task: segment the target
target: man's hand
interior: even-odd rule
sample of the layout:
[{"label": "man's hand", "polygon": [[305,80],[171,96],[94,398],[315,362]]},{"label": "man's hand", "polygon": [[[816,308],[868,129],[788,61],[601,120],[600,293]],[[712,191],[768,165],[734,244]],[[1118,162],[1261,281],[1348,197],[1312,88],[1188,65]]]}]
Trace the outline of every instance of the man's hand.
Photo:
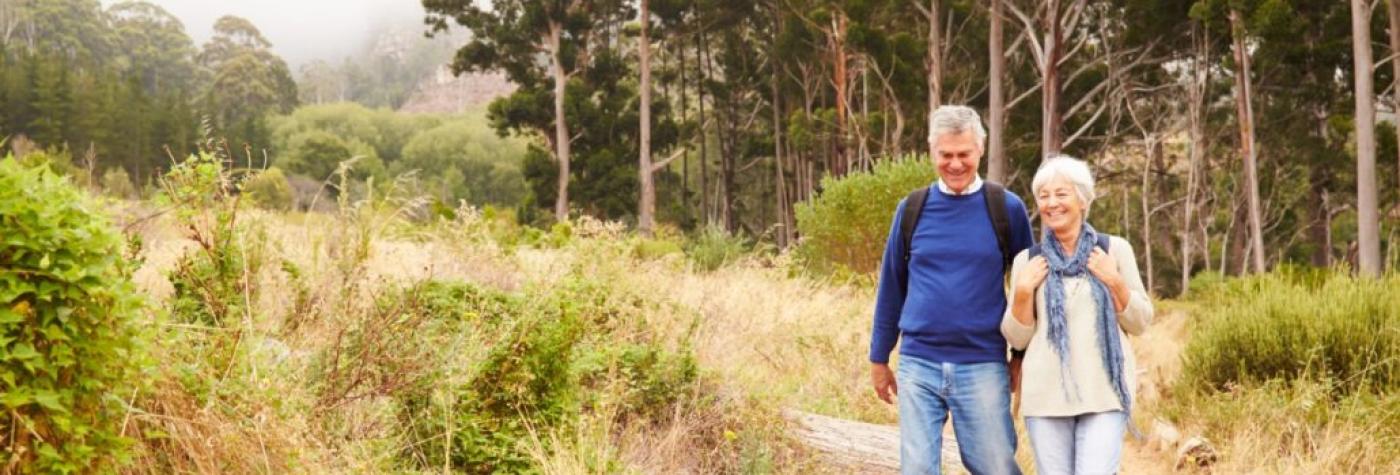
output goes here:
[{"label": "man's hand", "polygon": [[893,404],[893,397],[896,397],[898,392],[895,377],[888,364],[880,363],[872,363],[871,370],[871,377],[873,386],[877,395],[880,399],[888,404]]}]

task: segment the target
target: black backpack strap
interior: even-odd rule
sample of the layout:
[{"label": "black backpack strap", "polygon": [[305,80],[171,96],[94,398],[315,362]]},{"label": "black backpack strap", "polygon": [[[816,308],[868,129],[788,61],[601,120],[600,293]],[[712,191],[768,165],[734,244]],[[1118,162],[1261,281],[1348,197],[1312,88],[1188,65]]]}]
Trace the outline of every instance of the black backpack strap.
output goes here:
[{"label": "black backpack strap", "polygon": [[906,267],[911,258],[911,248],[913,235],[916,230],[929,190],[926,186],[913,191],[905,198],[905,206],[902,213],[900,233],[903,246],[903,262]]},{"label": "black backpack strap", "polygon": [[[1096,233],[1096,245],[1106,253],[1109,252],[1110,240],[1110,236],[1104,233]],[[1028,251],[1028,259],[1042,255],[1043,251],[1042,244],[1038,243],[1032,245]],[[1013,348],[1011,351],[1014,358],[1023,358],[1026,350],[1017,350]]]},{"label": "black backpack strap", "polygon": [[1011,253],[1009,240],[1010,226],[1005,204],[1005,188],[996,182],[986,181],[984,187],[986,193],[985,198],[988,214],[993,225],[994,231],[1003,259],[1003,272],[1008,271],[1014,257]]}]

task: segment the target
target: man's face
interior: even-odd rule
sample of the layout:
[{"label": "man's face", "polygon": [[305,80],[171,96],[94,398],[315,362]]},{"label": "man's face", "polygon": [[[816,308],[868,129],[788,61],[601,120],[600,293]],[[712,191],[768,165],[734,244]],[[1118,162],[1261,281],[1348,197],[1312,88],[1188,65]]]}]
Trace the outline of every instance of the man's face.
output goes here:
[{"label": "man's face", "polygon": [[949,133],[939,136],[934,144],[936,152],[934,159],[937,171],[945,184],[954,192],[962,193],[972,184],[976,176],[983,150],[974,133],[970,131],[965,131],[960,133]]}]

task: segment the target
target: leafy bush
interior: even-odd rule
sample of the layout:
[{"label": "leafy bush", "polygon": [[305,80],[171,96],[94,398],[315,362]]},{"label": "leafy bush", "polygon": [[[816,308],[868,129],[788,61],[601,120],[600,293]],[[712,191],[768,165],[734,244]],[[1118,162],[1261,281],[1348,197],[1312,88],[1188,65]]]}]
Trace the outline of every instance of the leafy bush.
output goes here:
[{"label": "leafy bush", "polygon": [[480,115],[469,115],[453,119],[414,135],[403,147],[401,160],[390,169],[397,173],[418,170],[423,177],[440,188],[438,196],[446,201],[453,202],[459,199],[478,205],[489,204],[514,204],[520,201],[525,191],[525,183],[520,171],[520,162],[525,152],[525,143],[517,139],[503,138],[494,132]]},{"label": "leafy bush", "polygon": [[686,245],[686,254],[698,269],[705,271],[713,271],[740,258],[747,252],[748,244],[742,237],[731,235],[721,228],[710,226],[693,236]]},{"label": "leafy bush", "polygon": [[384,172],[384,165],[372,147],[356,138],[345,138],[320,130],[310,130],[293,135],[287,140],[286,150],[275,160],[278,166],[290,172],[305,175],[317,180],[329,179],[342,162],[354,159],[353,176],[358,179],[373,176],[382,176]]},{"label": "leafy bush", "polygon": [[243,184],[243,191],[252,202],[261,208],[284,211],[291,209],[294,204],[294,198],[292,189],[285,175],[279,168],[274,167],[258,173]]},{"label": "leafy bush", "polygon": [[119,435],[124,411],[121,400],[130,396],[141,358],[133,320],[141,305],[129,279],[134,268],[125,258],[123,241],[84,195],[44,165],[26,167],[10,158],[0,160],[0,281],[0,385],[3,389],[0,438],[9,470],[17,467],[21,473],[65,473],[110,470],[127,456],[128,441]]},{"label": "leafy bush", "polygon": [[803,239],[800,245],[811,249],[805,255],[815,260],[809,263],[818,268],[842,267],[860,273],[869,273],[878,270],[896,206],[911,190],[928,185],[936,176],[934,168],[926,158],[917,155],[877,163],[872,171],[852,173],[840,178],[827,177],[822,180],[822,192],[814,198],[798,205],[796,210],[797,227]]},{"label": "leafy bush", "polygon": [[219,326],[223,325],[229,317],[241,315],[246,305],[256,300],[255,280],[248,277],[257,274],[262,260],[257,252],[260,236],[253,232],[253,239],[237,239],[246,229],[237,220],[240,200],[231,193],[232,184],[219,159],[206,153],[190,157],[173,167],[161,180],[162,192],[157,201],[174,208],[176,219],[188,233],[186,237],[197,243],[198,249],[182,256],[168,276],[175,291],[170,306],[173,315],[184,320]]},{"label": "leafy bush", "polygon": [[1223,389],[1233,384],[1304,378],[1336,381],[1344,393],[1362,390],[1385,392],[1400,390],[1400,292],[1400,277],[1393,275],[1382,280],[1355,279],[1345,275],[1292,271],[1286,268],[1267,275],[1227,280],[1204,291],[1198,296],[1207,310],[1186,349],[1183,381],[1197,388]]},{"label": "leafy bush", "polygon": [[[518,473],[532,470],[530,443],[540,435],[573,427],[583,413],[605,406],[617,411],[617,418],[658,418],[692,388],[698,377],[697,362],[687,346],[678,352],[663,348],[660,343],[628,332],[642,324],[640,311],[646,304],[636,298],[613,294],[605,285],[571,279],[551,292],[524,296],[488,291],[463,283],[429,282],[406,290],[403,298],[416,300],[411,313],[426,317],[424,338],[453,331],[491,335],[489,347],[461,382],[436,374],[400,395],[400,418],[409,428],[413,442],[403,456],[419,468],[436,469],[446,464],[466,473]],[[444,461],[442,435],[450,434],[451,450]],[[407,314],[399,320],[411,320],[419,317]]]},{"label": "leafy bush", "polygon": [[632,247],[632,256],[638,259],[648,260],[661,258],[667,255],[684,253],[682,245],[674,240],[662,238],[637,238]]},{"label": "leafy bush", "polygon": [[126,171],[120,167],[112,167],[102,174],[100,186],[103,192],[110,196],[125,199],[133,199],[138,197],[138,192]]}]

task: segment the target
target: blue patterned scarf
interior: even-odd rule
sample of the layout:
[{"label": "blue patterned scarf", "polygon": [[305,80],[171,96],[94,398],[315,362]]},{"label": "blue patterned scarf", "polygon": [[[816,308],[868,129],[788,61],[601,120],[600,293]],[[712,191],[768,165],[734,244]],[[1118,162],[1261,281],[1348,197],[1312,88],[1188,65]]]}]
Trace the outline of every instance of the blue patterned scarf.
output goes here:
[{"label": "blue patterned scarf", "polygon": [[1123,348],[1120,338],[1115,305],[1105,284],[1092,274],[1087,267],[1088,259],[1098,240],[1096,230],[1086,221],[1082,227],[1073,255],[1068,258],[1052,231],[1046,227],[1042,241],[1042,253],[1047,259],[1050,271],[1045,280],[1045,292],[1049,341],[1059,357],[1066,398],[1069,398],[1069,387],[1074,389],[1075,399],[1079,398],[1078,388],[1069,371],[1070,358],[1065,304],[1066,298],[1064,278],[1084,276],[1090,282],[1094,299],[1097,305],[1096,327],[1098,331],[1097,345],[1110,381],[1125,413],[1130,415],[1131,399],[1124,372],[1125,368]]}]

